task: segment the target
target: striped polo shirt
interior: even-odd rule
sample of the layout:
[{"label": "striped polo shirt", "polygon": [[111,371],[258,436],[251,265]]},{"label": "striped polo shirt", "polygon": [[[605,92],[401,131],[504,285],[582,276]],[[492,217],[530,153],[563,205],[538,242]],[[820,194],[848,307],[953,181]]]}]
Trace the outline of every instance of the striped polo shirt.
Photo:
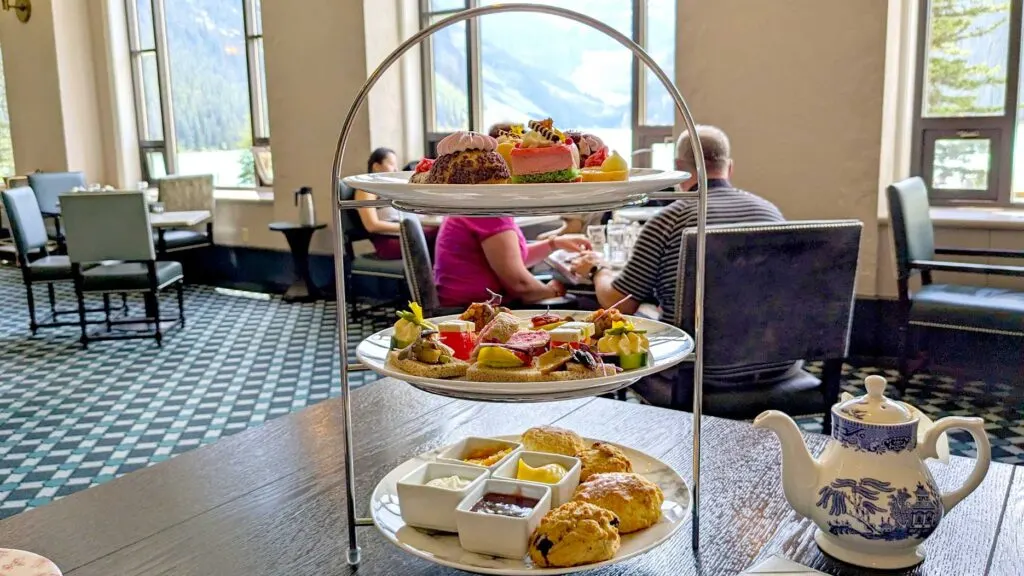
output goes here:
[{"label": "striped polo shirt", "polygon": [[[613,281],[613,288],[624,294],[630,294],[642,301],[657,302],[662,310],[662,318],[671,322],[676,308],[675,294],[682,234],[685,228],[696,228],[698,217],[698,202],[694,197],[677,201],[664,208],[659,214],[645,225],[623,270]],[[785,221],[784,217],[774,204],[752,193],[733,188],[727,179],[709,179],[707,225]],[[765,371],[764,377],[787,372],[794,365],[788,362],[746,367],[714,367],[710,363],[706,372],[709,380],[717,374],[716,380],[739,383],[744,380],[762,380],[758,375]]]}]

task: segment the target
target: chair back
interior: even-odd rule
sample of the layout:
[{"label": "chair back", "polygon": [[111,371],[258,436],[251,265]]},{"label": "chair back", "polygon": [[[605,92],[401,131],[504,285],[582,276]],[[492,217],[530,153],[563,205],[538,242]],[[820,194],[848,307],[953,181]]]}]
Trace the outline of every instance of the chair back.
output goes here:
[{"label": "chair back", "polygon": [[927,188],[921,177],[913,177],[893,184],[887,187],[887,197],[898,275],[899,279],[906,279],[917,272],[910,267],[911,262],[917,260],[933,260],[935,253],[934,231],[931,219]]},{"label": "chair back", "polygon": [[[369,235],[364,226],[357,210],[341,210],[341,216],[346,244],[357,241],[368,239]],[[339,193],[340,199],[344,201],[353,200],[355,195],[355,189],[347,185],[343,182],[339,182]]]},{"label": "chair back", "polygon": [[403,263],[410,294],[427,312],[435,311],[441,307],[433,275],[433,268],[426,238],[420,220],[414,215],[404,214],[400,223],[400,239]]},{"label": "chair back", "polygon": [[28,175],[28,185],[35,193],[41,211],[50,214],[61,214],[61,207],[58,201],[60,195],[70,191],[76,187],[86,188],[86,180],[83,172],[36,172]]},{"label": "chair back", "polygon": [[212,175],[193,175],[189,176],[171,176],[160,179],[157,184],[159,201],[164,204],[165,211],[196,211],[205,210],[213,214],[215,209],[214,192],[214,181]]},{"label": "chair back", "polygon": [[[848,350],[862,222],[852,220],[837,220],[708,226],[706,243],[704,341],[705,365],[719,367],[746,366],[801,360],[843,359]],[[686,229],[681,246],[680,269],[684,274],[676,291],[676,325],[693,334],[697,237],[695,229]]]},{"label": "chair back", "polygon": [[114,192],[92,192],[65,194],[61,199],[65,224],[69,258],[74,263],[96,262],[105,260],[144,261],[156,260],[145,193],[140,191],[118,191]]},{"label": "chair back", "polygon": [[46,247],[48,240],[48,235],[38,202],[33,190],[29,187],[19,187],[2,191],[3,203],[11,227],[16,249],[24,263],[28,255],[35,251]]}]

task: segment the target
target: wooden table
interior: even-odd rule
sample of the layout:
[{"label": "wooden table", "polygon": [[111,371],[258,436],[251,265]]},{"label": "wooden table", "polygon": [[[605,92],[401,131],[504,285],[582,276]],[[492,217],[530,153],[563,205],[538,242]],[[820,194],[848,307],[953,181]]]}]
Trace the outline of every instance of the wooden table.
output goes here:
[{"label": "wooden table", "polygon": [[[356,570],[347,566],[341,428],[338,400],[329,400],[313,407],[0,522],[1,545],[31,550],[53,559],[68,576],[351,575],[387,575],[462,574],[401,553],[372,528],[360,529],[364,563]],[[516,433],[541,423],[556,423],[584,434],[632,446],[665,460],[689,480],[691,467],[691,416],[686,413],[601,399],[525,405],[474,403],[429,395],[394,380],[384,380],[353,393],[358,512],[364,514],[372,487],[389,469],[410,457],[467,436]],[[862,570],[837,564],[820,554],[813,541],[813,524],[796,516],[783,498],[780,482],[780,449],[774,435],[746,424],[708,417],[704,427],[702,547],[696,556],[691,549],[689,524],[655,552],[593,574],[600,575],[692,575],[735,574],[776,552],[831,574],[864,574]],[[1024,575],[1024,469],[994,463],[982,485],[946,517],[927,545],[927,562],[908,573],[943,575]],[[960,484],[972,468],[970,459],[954,457],[950,465],[932,465],[941,488]],[[807,437],[813,452],[820,452],[827,438],[815,435]]]},{"label": "wooden table", "polygon": [[174,211],[159,213],[150,213],[150,221],[151,227],[158,229],[165,228],[184,228],[194,226],[202,223],[210,219],[211,215],[210,211],[204,210],[197,211]]}]

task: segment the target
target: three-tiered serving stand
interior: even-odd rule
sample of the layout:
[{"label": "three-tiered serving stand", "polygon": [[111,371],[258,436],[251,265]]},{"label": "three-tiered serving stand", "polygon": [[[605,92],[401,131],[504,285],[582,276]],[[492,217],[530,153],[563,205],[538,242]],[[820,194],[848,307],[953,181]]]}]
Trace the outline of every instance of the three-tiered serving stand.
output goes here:
[{"label": "three-tiered serving stand", "polygon": [[[344,235],[341,211],[369,207],[394,206],[398,211],[436,215],[501,216],[542,215],[602,211],[644,203],[648,199],[679,199],[686,194],[652,192],[645,198],[625,197],[621,203],[550,208],[523,206],[505,210],[468,208],[446,209],[397,200],[344,200],[340,198],[342,161],[349,136],[357,114],[380,77],[406,52],[440,30],[457,23],[489,14],[508,12],[530,12],[554,15],[578,22],[604,33],[628,49],[654,74],[670,94],[689,134],[696,134],[696,126],[686,102],[672,81],[643,48],[615,29],[589,16],[563,8],[534,4],[497,4],[464,10],[426,27],[400,45],[381,63],[362,86],[348,112],[337,144],[332,176],[332,187],[335,205],[333,209],[337,318],[341,372],[341,399],[344,436],[348,536],[349,544],[347,559],[350,566],[360,563],[357,528],[374,525],[371,518],[357,518],[355,504],[355,480],[347,341],[347,318],[344,261]],[[698,200],[697,253],[695,287],[694,343],[695,349],[693,411],[692,545],[695,551],[699,546],[700,449],[703,377],[703,318],[707,200],[707,183],[704,158],[697,138],[689,138],[696,165],[698,188],[695,196]],[[676,286],[676,301],[681,303],[683,298],[681,286]],[[537,397],[536,401],[568,399],[563,394],[555,398]],[[579,397],[590,396],[593,392],[581,391]],[[629,386],[633,381],[626,380],[621,387]]]}]

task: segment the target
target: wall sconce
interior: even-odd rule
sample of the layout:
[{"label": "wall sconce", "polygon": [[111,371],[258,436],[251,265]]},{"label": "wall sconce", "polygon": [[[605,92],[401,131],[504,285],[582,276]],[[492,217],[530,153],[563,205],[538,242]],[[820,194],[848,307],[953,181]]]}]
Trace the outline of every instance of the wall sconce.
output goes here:
[{"label": "wall sconce", "polygon": [[31,16],[31,0],[2,0],[2,7],[4,11],[8,11],[12,9],[16,10],[16,15],[19,21],[23,23],[27,23]]}]

